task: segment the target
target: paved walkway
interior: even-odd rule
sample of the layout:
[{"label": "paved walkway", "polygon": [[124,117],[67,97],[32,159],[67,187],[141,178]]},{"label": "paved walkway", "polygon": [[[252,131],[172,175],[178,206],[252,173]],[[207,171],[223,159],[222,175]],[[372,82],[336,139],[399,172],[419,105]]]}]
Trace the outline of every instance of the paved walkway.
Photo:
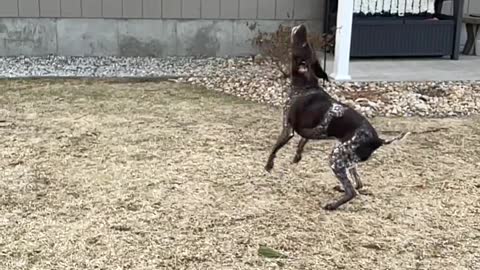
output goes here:
[{"label": "paved walkway", "polygon": [[[480,81],[480,56],[471,56],[461,55],[459,60],[452,60],[449,58],[417,58],[377,59],[353,59],[350,66],[352,79],[354,81],[413,81],[462,80],[469,81],[476,80]],[[333,71],[333,57],[327,60],[327,73],[331,74]],[[323,60],[320,53],[319,58]]]}]

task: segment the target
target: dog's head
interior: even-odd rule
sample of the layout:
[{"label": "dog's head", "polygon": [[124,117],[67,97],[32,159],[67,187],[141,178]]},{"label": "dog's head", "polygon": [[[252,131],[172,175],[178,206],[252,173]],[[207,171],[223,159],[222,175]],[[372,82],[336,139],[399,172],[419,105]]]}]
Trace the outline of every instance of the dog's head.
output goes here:
[{"label": "dog's head", "polygon": [[359,157],[361,162],[368,160],[375,151],[383,145],[383,141],[376,137],[371,140],[361,144],[354,150],[356,155]]},{"label": "dog's head", "polygon": [[[311,62],[313,62],[316,57],[314,56],[315,54],[307,40],[307,31],[306,27],[302,24],[292,27],[291,34],[291,40],[293,63],[297,68],[308,69]],[[304,73],[305,71],[301,72]]]},{"label": "dog's head", "polygon": [[307,30],[305,26],[306,25],[301,24],[293,27],[292,26],[291,35],[291,41],[292,45],[297,46],[295,45],[305,46],[303,45],[307,43]]},{"label": "dog's head", "polygon": [[299,85],[311,84],[316,82],[316,79],[312,71],[311,65],[313,61],[315,61],[314,53],[307,39],[307,31],[306,27],[302,24],[292,27],[291,34],[292,58],[292,76],[295,82]]},{"label": "dog's head", "polygon": [[319,78],[329,81],[328,75],[325,72],[321,67],[314,50],[307,38],[307,31],[306,27],[302,24],[292,27],[291,34],[292,56],[292,74],[294,77],[297,76],[297,81],[306,80],[309,84],[315,80]]},{"label": "dog's head", "polygon": [[392,143],[396,141],[402,140],[411,133],[409,132],[405,132],[396,137],[392,139],[388,140],[383,139],[376,136],[369,141],[366,142],[362,144],[357,148],[356,147],[355,152],[360,159],[361,161],[365,161],[370,158],[370,157],[376,150],[382,146],[391,144]]}]

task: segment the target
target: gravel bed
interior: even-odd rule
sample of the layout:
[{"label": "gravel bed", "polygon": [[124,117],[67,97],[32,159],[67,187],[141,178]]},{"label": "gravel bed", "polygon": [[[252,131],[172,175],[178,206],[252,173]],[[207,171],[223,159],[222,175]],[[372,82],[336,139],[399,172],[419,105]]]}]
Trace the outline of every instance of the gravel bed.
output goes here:
[{"label": "gravel bed", "polygon": [[[281,73],[272,65],[255,63],[250,57],[220,58],[171,57],[163,58],[133,57],[69,57],[49,56],[47,57],[6,57],[0,58],[0,77],[8,78],[27,77],[118,77],[179,77],[178,81],[206,87],[210,89],[223,92],[257,102],[280,106],[284,101],[290,80],[282,78]],[[368,117],[381,116],[413,116],[436,117],[461,116],[476,114],[480,111],[480,81],[469,82],[453,81],[445,81],[437,82],[351,82],[341,83],[335,82],[325,85],[326,90],[334,97],[356,108]]]}]

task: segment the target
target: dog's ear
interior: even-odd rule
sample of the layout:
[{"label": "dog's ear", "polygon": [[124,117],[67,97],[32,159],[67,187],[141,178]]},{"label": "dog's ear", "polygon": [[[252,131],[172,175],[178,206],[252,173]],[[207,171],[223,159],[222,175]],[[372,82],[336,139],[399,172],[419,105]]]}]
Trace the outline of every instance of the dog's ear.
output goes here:
[{"label": "dog's ear", "polygon": [[311,66],[311,68],[315,75],[319,78],[321,78],[328,82],[329,82],[329,77],[327,73],[323,70],[318,61],[315,61]]}]

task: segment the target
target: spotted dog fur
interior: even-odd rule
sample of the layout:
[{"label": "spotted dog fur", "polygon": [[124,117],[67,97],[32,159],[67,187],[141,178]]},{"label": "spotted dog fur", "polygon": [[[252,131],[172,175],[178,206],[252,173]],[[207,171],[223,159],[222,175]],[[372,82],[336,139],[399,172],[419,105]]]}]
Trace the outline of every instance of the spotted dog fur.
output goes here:
[{"label": "spotted dog fur", "polygon": [[[394,141],[403,138],[404,134],[389,141],[385,141],[379,137],[375,129],[366,118],[352,108],[346,105],[331,99],[327,99],[322,95],[317,93],[309,96],[298,97],[291,107],[288,121],[293,126],[293,132],[297,133],[304,138],[318,140],[335,139],[339,142],[330,153],[329,160],[330,167],[343,188],[344,196],[337,200],[324,206],[325,210],[333,210],[353,199],[357,194],[356,189],[360,189],[364,186],[356,169],[358,163],[367,161],[376,150],[383,145],[389,144]],[[356,184],[354,188],[348,176],[349,172]],[[301,150],[297,149],[296,156],[301,156]]]},{"label": "spotted dog fur", "polygon": [[[360,189],[364,186],[363,185],[356,169],[358,163],[368,158],[360,157],[357,153],[358,149],[363,145],[368,143],[374,136],[370,131],[368,127],[361,127],[356,131],[354,136],[349,140],[335,146],[330,155],[329,160],[330,167],[342,186],[345,194],[342,198],[335,202],[330,203],[325,206],[325,209],[329,210],[333,210],[354,198],[357,194],[355,189]],[[348,178],[347,172],[349,172],[355,183],[355,188],[352,185],[352,184]],[[371,147],[373,153],[375,147]],[[382,144],[379,141],[378,147]]]},{"label": "spotted dog fur", "polygon": [[[299,162],[305,145],[310,139],[319,140],[336,139],[338,143],[331,152],[329,158],[330,168],[343,187],[344,195],[339,199],[324,206],[325,210],[333,210],[353,199],[357,194],[355,189],[360,189],[363,185],[356,169],[358,163],[367,161],[374,152],[380,147],[401,139],[409,133],[405,133],[389,141],[380,138],[374,128],[365,117],[347,105],[335,100],[319,86],[317,68],[321,68],[314,57],[314,53],[306,40],[306,28],[302,24],[292,29],[292,87],[283,111],[283,119],[282,130],[269,156],[265,169],[270,172],[273,167],[276,154],[296,133],[302,137],[297,147],[294,162]],[[348,176],[349,172],[355,182],[355,188]]]},{"label": "spotted dog fur", "polygon": [[318,127],[314,130],[315,134],[308,138],[302,137],[297,146],[297,150],[292,163],[297,163],[302,159],[302,155],[305,146],[307,142],[311,139],[323,140],[328,138],[326,130],[330,122],[334,118],[343,116],[345,108],[339,104],[335,103],[330,108],[322,122]]},{"label": "spotted dog fur", "polygon": [[[343,116],[346,109],[345,107],[337,103],[332,103],[334,104],[331,104],[327,111],[320,124],[313,129],[311,129],[311,132],[307,135],[309,139],[321,140],[329,138],[327,130],[331,122],[334,118],[338,118]],[[304,133],[303,129],[301,132]]]}]

